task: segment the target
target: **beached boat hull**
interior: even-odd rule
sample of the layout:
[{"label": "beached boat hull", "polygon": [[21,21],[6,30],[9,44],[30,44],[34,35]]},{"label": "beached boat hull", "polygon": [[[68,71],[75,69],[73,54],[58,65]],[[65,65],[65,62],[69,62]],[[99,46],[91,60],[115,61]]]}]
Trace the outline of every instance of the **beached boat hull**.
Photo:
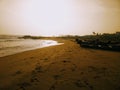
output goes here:
[{"label": "beached boat hull", "polygon": [[120,51],[120,44],[119,43],[115,44],[108,43],[100,42],[96,42],[90,41],[78,40],[77,38],[76,42],[79,44],[80,44],[81,47],[88,48],[98,49],[107,50],[116,51]]}]

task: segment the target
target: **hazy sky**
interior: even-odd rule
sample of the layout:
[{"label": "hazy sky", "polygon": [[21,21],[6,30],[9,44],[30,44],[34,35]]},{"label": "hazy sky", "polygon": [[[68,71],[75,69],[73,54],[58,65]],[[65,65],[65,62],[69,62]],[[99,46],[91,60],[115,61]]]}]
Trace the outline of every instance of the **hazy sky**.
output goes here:
[{"label": "hazy sky", "polygon": [[120,0],[0,0],[0,34],[15,34],[20,35],[18,34],[43,35],[59,35],[70,34],[79,35],[92,34],[92,32],[96,32],[101,33],[105,32],[106,33],[112,33],[118,31],[120,31]]}]

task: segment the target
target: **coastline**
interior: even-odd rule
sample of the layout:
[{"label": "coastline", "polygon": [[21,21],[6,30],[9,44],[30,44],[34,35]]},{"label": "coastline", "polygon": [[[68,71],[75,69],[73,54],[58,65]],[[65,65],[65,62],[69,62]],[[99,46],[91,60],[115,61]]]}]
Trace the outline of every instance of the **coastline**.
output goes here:
[{"label": "coastline", "polygon": [[20,40],[20,38],[17,42],[13,40],[14,41],[10,42],[4,41],[0,43],[0,51],[1,49],[0,53],[0,57],[2,57],[6,56],[11,55],[22,52],[36,49],[47,47],[56,45],[60,45],[61,43],[56,42],[58,41],[50,40],[46,40],[40,39],[36,40],[28,39]]},{"label": "coastline", "polygon": [[1,82],[0,89],[3,90],[115,90],[120,89],[119,83],[120,79],[120,64],[119,62],[120,54],[119,52],[115,52],[100,50],[82,48],[75,42],[71,40],[59,39],[52,39],[65,44],[62,45],[52,46],[33,50],[27,51],[20,53],[3,57],[0,57],[0,84]]}]

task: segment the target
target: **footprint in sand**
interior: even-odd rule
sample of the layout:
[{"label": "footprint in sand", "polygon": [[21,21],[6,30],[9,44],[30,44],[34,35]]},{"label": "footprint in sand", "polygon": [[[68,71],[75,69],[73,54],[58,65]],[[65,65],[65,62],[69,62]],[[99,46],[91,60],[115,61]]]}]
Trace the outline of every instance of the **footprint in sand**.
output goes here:
[{"label": "footprint in sand", "polygon": [[55,90],[55,85],[54,84],[48,89],[51,90]]},{"label": "footprint in sand", "polygon": [[66,63],[70,63],[70,61],[68,60],[64,60],[61,62]]},{"label": "footprint in sand", "polygon": [[60,72],[64,72],[65,70],[66,69],[61,69]]},{"label": "footprint in sand", "polygon": [[37,63],[35,68],[32,72],[32,74],[40,73],[44,71],[43,70],[42,66],[38,63]]},{"label": "footprint in sand", "polygon": [[33,59],[35,57],[30,57],[30,59]]},{"label": "footprint in sand", "polygon": [[55,75],[53,76],[55,80],[59,80],[57,79],[61,78],[61,75]]},{"label": "footprint in sand", "polygon": [[43,72],[42,67],[43,66],[37,66],[35,69],[36,72]]},{"label": "footprint in sand", "polygon": [[91,84],[87,82],[89,81],[87,81],[78,80],[74,82],[75,85],[80,88],[88,88],[89,90],[93,90],[93,86],[91,85],[89,85]]},{"label": "footprint in sand", "polygon": [[32,77],[30,81],[33,82],[39,82],[39,79],[36,77]]},{"label": "footprint in sand", "polygon": [[83,88],[81,87],[86,87],[85,83],[80,80],[78,80],[75,82],[73,83],[78,87]]},{"label": "footprint in sand", "polygon": [[74,71],[76,70],[77,66],[77,65],[73,63],[69,60],[65,60],[61,61],[65,64],[68,64],[66,63],[71,64],[71,70]]},{"label": "footprint in sand", "polygon": [[98,75],[100,76],[104,76],[108,75],[108,69],[104,67],[100,67],[88,66],[88,72],[90,73],[94,72]]},{"label": "footprint in sand", "polygon": [[25,82],[18,84],[19,88],[15,90],[26,90],[27,86],[28,87],[32,85],[28,82]]},{"label": "footprint in sand", "polygon": [[19,70],[15,73],[17,74],[21,74],[22,72],[23,71]]},{"label": "footprint in sand", "polygon": [[23,71],[19,70],[17,71],[12,75],[14,76],[22,74],[22,72]]}]

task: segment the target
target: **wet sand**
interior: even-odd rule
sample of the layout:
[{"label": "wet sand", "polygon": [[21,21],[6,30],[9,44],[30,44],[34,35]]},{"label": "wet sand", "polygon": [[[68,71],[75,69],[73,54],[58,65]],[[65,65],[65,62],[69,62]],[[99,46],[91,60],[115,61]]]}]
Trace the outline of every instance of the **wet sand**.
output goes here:
[{"label": "wet sand", "polygon": [[75,42],[71,40],[59,39],[55,39],[65,44],[54,46],[52,46],[44,48],[28,51],[0,58],[0,90],[120,90],[120,52],[114,52],[110,51],[98,50],[82,48]]}]

